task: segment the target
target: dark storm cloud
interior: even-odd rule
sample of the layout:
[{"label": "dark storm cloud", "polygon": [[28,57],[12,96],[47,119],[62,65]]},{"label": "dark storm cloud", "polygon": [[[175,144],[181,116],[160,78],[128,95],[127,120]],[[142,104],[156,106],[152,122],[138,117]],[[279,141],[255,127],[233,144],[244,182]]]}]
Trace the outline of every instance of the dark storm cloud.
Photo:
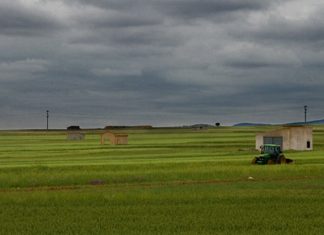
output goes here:
[{"label": "dark storm cloud", "polygon": [[9,35],[35,36],[40,35],[46,34],[53,31],[53,30],[57,30],[63,27],[60,22],[43,11],[25,7],[19,3],[12,1],[4,1],[0,3],[0,34]]},{"label": "dark storm cloud", "polygon": [[210,0],[168,0],[164,1],[159,1],[156,5],[162,10],[168,14],[177,18],[183,18],[187,19],[194,18],[205,18],[210,16],[214,16],[220,14],[224,14],[239,11],[254,10],[258,10],[266,8],[270,5],[268,1],[248,0],[244,1],[238,0],[220,0],[216,1]]},{"label": "dark storm cloud", "polygon": [[259,61],[238,60],[234,61],[231,61],[225,62],[225,65],[231,67],[245,69],[255,69],[259,68],[276,67],[280,67],[285,65],[278,63],[270,63]]},{"label": "dark storm cloud", "polygon": [[[127,10],[131,9],[135,7],[135,8],[139,6],[143,7],[143,5],[141,4],[148,3],[148,0],[121,0],[123,1],[117,0],[94,0],[90,1],[86,0],[72,0],[66,3],[80,3],[86,5],[91,5],[96,6],[102,8],[107,8],[117,10]],[[155,0],[151,1],[149,2],[155,2],[153,1]]]},{"label": "dark storm cloud", "polygon": [[267,122],[282,122],[295,121],[304,104],[308,104],[315,118],[322,118],[324,84],[323,79],[324,43],[322,26],[324,6],[315,0],[266,1],[252,0],[195,0],[54,0],[6,0],[0,2],[0,105],[1,111],[0,128],[25,127],[43,127],[44,110],[51,109],[52,127],[65,127],[71,124],[92,127],[119,124],[179,125],[200,122],[213,123],[217,121],[231,123],[244,121]]},{"label": "dark storm cloud", "polygon": [[[322,47],[324,38],[324,28],[322,23],[323,19],[324,8],[323,4],[319,4],[315,1],[310,1],[308,5],[306,1],[288,1],[285,6],[283,2],[277,6],[276,11],[264,11],[264,15],[258,17],[252,18],[248,21],[243,20],[232,27],[229,27],[228,34],[233,36],[238,40],[246,40],[270,46],[272,42],[274,46],[282,44],[288,45],[305,46],[317,46]],[[285,9],[288,14],[286,15],[282,13]],[[291,13],[295,11],[299,11],[294,14]],[[311,12],[308,8],[312,8]]]},{"label": "dark storm cloud", "polygon": [[85,44],[108,45],[117,45],[115,46],[121,45],[121,46],[125,45],[129,47],[136,46],[146,46],[146,47],[154,45],[155,46],[162,46],[160,47],[169,46],[175,46],[181,42],[182,44],[181,37],[173,37],[166,32],[162,30],[153,28],[149,30],[138,29],[133,31],[131,30],[126,30],[122,28],[112,30],[103,32],[100,34],[83,36],[74,38],[70,40],[70,44]]},{"label": "dark storm cloud", "polygon": [[112,41],[117,44],[136,45],[142,44],[145,45],[159,45],[161,46],[176,45],[177,41],[177,39],[171,38],[161,32],[155,31],[157,30],[153,30],[150,32],[121,32],[117,33],[112,36]]},{"label": "dark storm cloud", "polygon": [[268,1],[250,0],[206,0],[130,0],[121,1],[115,0],[98,0],[90,1],[80,0],[76,0],[77,2],[85,4],[94,5],[106,8],[118,10],[127,10],[136,8],[140,7],[146,9],[157,9],[159,13],[161,10],[171,15],[177,17],[191,18],[204,17],[221,13],[234,12],[232,11],[258,10],[267,8],[270,4],[273,4]]},{"label": "dark storm cloud", "polygon": [[323,18],[318,15],[323,13],[320,12],[306,19],[302,20],[295,20],[289,19],[282,17],[277,17],[273,16],[269,18],[266,22],[262,24],[257,28],[251,28],[244,26],[240,29],[239,29],[233,34],[239,37],[243,36],[246,37],[255,37],[261,40],[267,40],[287,41],[292,43],[307,42],[315,42],[324,40],[324,27],[322,23]]},{"label": "dark storm cloud", "polygon": [[93,17],[92,15],[92,18],[88,19],[83,18],[79,19],[79,23],[89,25],[90,27],[103,28],[117,28],[132,27],[136,27],[155,26],[163,23],[163,19],[161,18],[156,17],[152,16],[148,16],[142,15],[144,16],[125,14],[116,14],[118,15],[107,17]]},{"label": "dark storm cloud", "polygon": [[279,21],[272,23],[259,32],[255,32],[255,35],[263,39],[268,39],[294,41],[294,42],[303,41],[309,41],[313,42],[320,41],[324,40],[324,26],[320,22],[316,23],[312,22],[308,22],[308,24],[303,24],[305,23],[300,24],[293,22]]}]

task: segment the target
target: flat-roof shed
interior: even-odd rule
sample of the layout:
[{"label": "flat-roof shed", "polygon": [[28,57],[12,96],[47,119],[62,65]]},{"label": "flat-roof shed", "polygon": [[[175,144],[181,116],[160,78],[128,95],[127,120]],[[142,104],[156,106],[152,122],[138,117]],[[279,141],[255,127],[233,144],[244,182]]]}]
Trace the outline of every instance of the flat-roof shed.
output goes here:
[{"label": "flat-roof shed", "polygon": [[267,144],[276,144],[281,146],[282,150],[299,150],[297,151],[313,150],[313,131],[312,127],[306,126],[285,126],[283,128],[267,132],[261,133],[256,134],[256,149],[260,151],[260,146]]},{"label": "flat-roof shed", "polygon": [[109,131],[106,132],[101,134],[101,144],[104,144],[106,139],[109,139],[111,144],[114,145],[127,145],[128,143],[128,134],[118,133],[113,133]]}]

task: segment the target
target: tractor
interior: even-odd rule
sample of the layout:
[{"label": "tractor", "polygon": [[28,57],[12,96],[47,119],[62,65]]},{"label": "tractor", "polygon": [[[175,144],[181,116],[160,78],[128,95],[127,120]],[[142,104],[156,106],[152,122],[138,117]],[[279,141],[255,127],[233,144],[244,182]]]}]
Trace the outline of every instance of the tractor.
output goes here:
[{"label": "tractor", "polygon": [[281,150],[281,146],[279,145],[270,144],[266,144],[262,146],[261,147],[261,155],[258,156],[253,158],[252,163],[253,164],[263,165],[270,164],[288,164],[293,162],[294,161],[285,157]]}]

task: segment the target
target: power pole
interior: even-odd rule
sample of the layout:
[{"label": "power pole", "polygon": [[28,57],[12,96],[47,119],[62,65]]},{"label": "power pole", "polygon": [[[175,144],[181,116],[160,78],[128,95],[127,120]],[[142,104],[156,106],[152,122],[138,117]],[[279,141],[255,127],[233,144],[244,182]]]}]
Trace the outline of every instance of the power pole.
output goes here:
[{"label": "power pole", "polygon": [[49,110],[46,110],[46,114],[47,122],[46,128],[48,131],[49,127]]},{"label": "power pole", "polygon": [[306,121],[304,121],[306,125],[307,121],[307,113],[308,109],[307,111],[308,107],[307,105],[304,106],[304,111],[305,119],[304,120]]}]

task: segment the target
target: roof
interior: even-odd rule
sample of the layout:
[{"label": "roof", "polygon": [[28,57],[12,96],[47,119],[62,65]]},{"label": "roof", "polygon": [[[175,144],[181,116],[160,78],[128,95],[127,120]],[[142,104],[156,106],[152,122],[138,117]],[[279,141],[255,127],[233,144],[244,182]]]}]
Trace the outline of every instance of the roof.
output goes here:
[{"label": "roof", "polygon": [[311,126],[301,125],[286,125],[281,128],[271,130],[263,132],[256,133],[258,134],[256,135],[261,135],[273,133],[274,132],[287,131],[294,128],[305,128],[309,129],[308,128],[312,129],[312,127]]},{"label": "roof", "polygon": [[299,127],[308,128],[312,128],[312,127],[308,125],[294,124],[287,124],[282,126],[285,128],[301,128]]}]

